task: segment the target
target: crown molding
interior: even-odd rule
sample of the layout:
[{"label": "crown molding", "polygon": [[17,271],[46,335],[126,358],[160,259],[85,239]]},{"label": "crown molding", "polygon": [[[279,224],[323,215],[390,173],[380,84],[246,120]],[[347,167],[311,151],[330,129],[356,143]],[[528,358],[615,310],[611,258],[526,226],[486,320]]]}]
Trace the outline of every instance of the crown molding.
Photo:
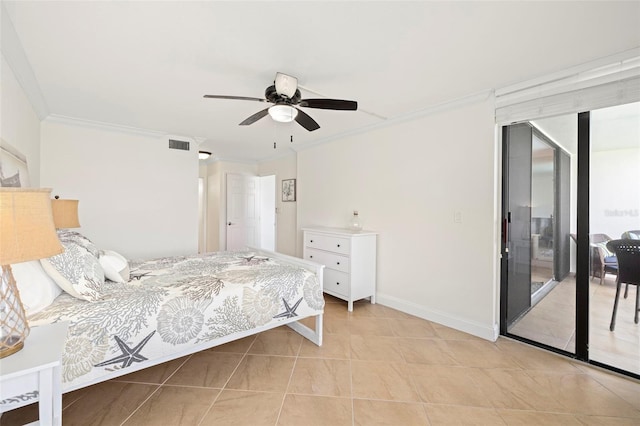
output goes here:
[{"label": "crown molding", "polygon": [[0,31],[1,47],[0,49],[2,56],[7,63],[32,106],[36,114],[41,121],[49,115],[49,109],[43,95],[30,63],[27,58],[21,43],[6,9],[4,3],[0,3]]},{"label": "crown molding", "polygon": [[479,92],[459,98],[433,105],[426,108],[415,111],[390,118],[384,121],[327,137],[306,143],[302,146],[290,147],[297,152],[302,151],[323,144],[348,137],[367,133],[406,122],[411,121],[442,112],[485,101],[491,98],[494,94],[494,90],[484,90]]},{"label": "crown molding", "polygon": [[91,120],[55,114],[50,114],[43,122],[47,122],[71,125],[89,128],[113,131],[129,134],[156,137],[162,137],[169,136],[169,134],[165,132],[157,131],[129,126]]},{"label": "crown molding", "polygon": [[144,136],[158,138],[176,139],[183,140],[190,142],[199,147],[206,138],[181,135],[129,126],[110,123],[84,119],[55,114],[51,114],[42,121],[49,122],[102,130],[118,132],[133,135]]}]

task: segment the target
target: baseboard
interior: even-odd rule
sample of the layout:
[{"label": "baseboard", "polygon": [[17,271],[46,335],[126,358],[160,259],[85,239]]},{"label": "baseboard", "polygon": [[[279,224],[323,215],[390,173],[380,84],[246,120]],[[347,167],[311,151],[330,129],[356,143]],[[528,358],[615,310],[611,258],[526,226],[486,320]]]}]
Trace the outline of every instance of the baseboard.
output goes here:
[{"label": "baseboard", "polygon": [[433,322],[491,341],[497,340],[499,333],[499,329],[498,324],[494,324],[493,327],[453,316],[447,313],[426,308],[420,305],[388,295],[377,293],[376,298],[377,303]]}]

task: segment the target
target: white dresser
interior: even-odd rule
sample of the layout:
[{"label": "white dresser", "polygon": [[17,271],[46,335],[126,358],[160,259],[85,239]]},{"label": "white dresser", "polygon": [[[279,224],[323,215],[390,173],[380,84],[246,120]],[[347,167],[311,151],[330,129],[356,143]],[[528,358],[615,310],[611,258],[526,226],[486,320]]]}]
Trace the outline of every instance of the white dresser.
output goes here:
[{"label": "white dresser", "polygon": [[376,271],[377,233],[369,231],[354,232],[348,229],[316,227],[303,228],[304,238],[303,258],[325,265],[323,284],[324,292],[348,302],[348,310],[352,311],[354,301],[370,297],[371,303],[375,303],[376,279]]}]

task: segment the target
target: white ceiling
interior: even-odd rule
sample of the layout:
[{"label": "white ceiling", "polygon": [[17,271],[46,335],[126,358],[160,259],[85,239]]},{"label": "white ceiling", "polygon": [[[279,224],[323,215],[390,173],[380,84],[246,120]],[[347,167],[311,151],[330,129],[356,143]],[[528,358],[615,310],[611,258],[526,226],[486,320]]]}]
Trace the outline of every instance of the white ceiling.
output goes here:
[{"label": "white ceiling", "polygon": [[[259,161],[308,145],[416,113],[437,104],[509,85],[640,46],[640,2],[388,2],[174,2],[2,1],[38,86],[48,114],[116,124],[202,139],[201,149],[212,150],[217,158]],[[278,71],[297,76],[300,85],[316,93],[302,90],[303,97],[324,97],[358,100],[359,112],[305,109],[322,127],[309,133],[295,123],[274,123],[268,116],[250,126],[237,126],[248,116],[264,108],[266,104],[245,101],[202,99],[204,94],[262,97]]]}]

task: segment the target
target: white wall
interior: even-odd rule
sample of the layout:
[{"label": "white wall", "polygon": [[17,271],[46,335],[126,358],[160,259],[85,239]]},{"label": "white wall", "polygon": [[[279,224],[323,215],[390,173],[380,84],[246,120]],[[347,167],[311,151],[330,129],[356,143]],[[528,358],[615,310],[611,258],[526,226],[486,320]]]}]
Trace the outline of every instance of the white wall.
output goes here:
[{"label": "white wall", "polygon": [[[289,179],[295,179],[297,176],[297,158],[296,154],[292,152],[291,154],[261,163],[258,168],[259,176],[276,175],[275,196],[277,211],[276,219],[277,223],[276,230],[277,234],[276,239],[276,248],[278,252],[290,255],[296,255],[297,251],[297,206],[298,202],[283,202],[281,193],[282,189],[282,180]],[[300,192],[299,181],[296,189]]]},{"label": "white wall", "polygon": [[0,73],[0,138],[26,156],[29,170],[30,186],[35,187],[40,187],[40,121],[37,115],[10,67],[2,54]]},{"label": "white wall", "polygon": [[116,128],[91,126],[76,122],[59,122],[48,119],[41,123],[42,151],[41,183],[54,189],[52,194],[79,200],[80,231],[93,241],[99,248],[116,250],[129,258],[145,258],[196,253],[198,246],[198,168],[197,149],[186,151],[168,149],[168,137],[149,134],[121,131]]},{"label": "white wall", "polygon": [[591,153],[590,164],[590,233],[604,233],[615,239],[620,238],[622,233],[626,231],[640,229],[640,148],[631,148],[606,151],[595,151]]},{"label": "white wall", "polygon": [[[366,133],[349,137],[302,151],[298,155],[298,228],[310,225],[345,227],[354,209],[360,212],[366,229],[378,231],[377,296],[380,303],[490,339],[497,338],[498,222],[497,195],[497,161],[492,99]],[[454,223],[454,212],[461,212],[462,223]],[[302,249],[299,243],[297,250],[300,256]]]}]

